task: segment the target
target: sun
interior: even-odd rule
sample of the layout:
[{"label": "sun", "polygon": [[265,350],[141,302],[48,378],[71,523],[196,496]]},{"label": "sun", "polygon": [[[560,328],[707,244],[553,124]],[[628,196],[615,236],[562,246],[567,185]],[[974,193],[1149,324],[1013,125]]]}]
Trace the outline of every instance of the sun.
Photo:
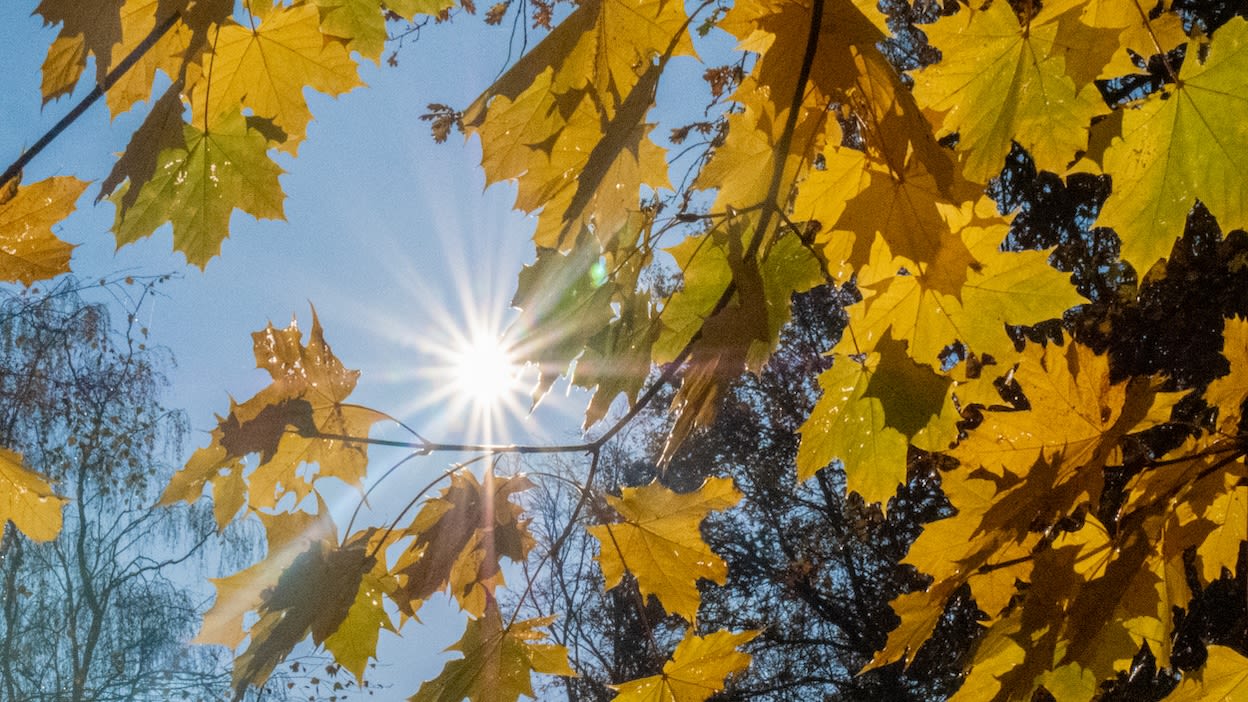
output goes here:
[{"label": "sun", "polygon": [[496,408],[517,390],[519,366],[499,338],[485,333],[478,332],[462,340],[462,348],[451,349],[450,388],[452,394],[461,396],[469,405],[481,410],[489,411]]}]

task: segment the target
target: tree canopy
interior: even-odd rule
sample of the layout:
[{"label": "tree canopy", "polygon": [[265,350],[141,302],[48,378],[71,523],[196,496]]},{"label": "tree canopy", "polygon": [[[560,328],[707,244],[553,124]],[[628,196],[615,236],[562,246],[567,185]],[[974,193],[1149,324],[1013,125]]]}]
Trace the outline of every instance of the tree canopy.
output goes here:
[{"label": "tree canopy", "polygon": [[[1243,579],[1248,328],[1245,288],[1248,24],[1242,4],[1079,0],[912,4],[868,0],[592,0],[491,6],[483,21],[532,24],[542,36],[462,110],[434,103],[426,116],[439,140],[458,129],[479,140],[487,181],[515,183],[515,208],[535,214],[536,260],[519,275],[508,346],[539,371],[534,403],[562,376],[591,392],[582,444],[476,448],[489,467],[476,475],[460,466],[417,495],[399,521],[339,533],[321,496],[327,478],[360,487],[369,471],[369,428],[389,417],[349,401],[360,375],[335,357],[313,311],[309,331],[269,326],[252,335],[257,364],[273,382],[230,411],[163,493],[164,505],[211,496],[218,525],[255,518],[267,532],[268,558],[215,584],[219,594],[198,638],[243,649],[234,666],[239,696],[308,636],[360,676],[382,630],[415,615],[432,594],[446,590],[472,618],[452,660],[413,700],[510,700],[533,693],[531,674],[574,675],[564,648],[544,640],[550,617],[518,618],[498,605],[509,561],[542,569],[592,507],[599,566],[608,590],[628,577],[666,613],[687,621],[659,674],[617,684],[617,700],[706,700],[747,664],[757,630],[701,631],[702,589],[726,580],[726,565],[697,528],[712,515],[732,511],[743,493],[723,475],[677,491],[662,478],[599,501],[593,488],[605,445],[671,386],[670,429],[657,461],[661,473],[714,417],[738,377],[765,369],[790,318],[793,295],[827,284],[853,289],[842,333],[828,341],[819,395],[801,423],[795,480],[843,470],[845,490],[888,513],[917,456],[936,456],[949,515],[924,527],[903,560],[931,582],[891,600],[899,621],[865,669],[913,662],[956,597],[973,598],[982,628],[957,697],[1089,699],[1144,660],[1178,681],[1171,700],[1233,695],[1243,684],[1244,640],[1193,649],[1183,633],[1208,593]],[[467,18],[471,2],[349,0],[112,0],[93,4],[43,0],[36,11],[61,29],[44,65],[45,100],[87,79],[116,115],[148,99],[150,111],[96,194],[114,205],[119,246],[171,224],[174,247],[200,267],[217,254],[235,208],[260,219],[284,215],[275,153],[296,154],[310,118],[305,88],[336,96],[359,85],[356,62],[382,58],[389,23]],[[87,186],[69,175],[19,187],[16,176],[44,139],[6,172],[0,185],[0,276],[26,284],[65,271],[69,249],[50,232]],[[580,495],[562,529],[538,544],[524,502],[534,478],[495,469],[501,453],[584,452]],[[61,506],[46,483],[6,451],[3,515],[33,539],[54,536]],[[691,100],[675,68],[723,37],[736,44],[725,64],[705,67],[704,117],[658,139],[651,121]],[[416,454],[467,449],[414,435]]]}]

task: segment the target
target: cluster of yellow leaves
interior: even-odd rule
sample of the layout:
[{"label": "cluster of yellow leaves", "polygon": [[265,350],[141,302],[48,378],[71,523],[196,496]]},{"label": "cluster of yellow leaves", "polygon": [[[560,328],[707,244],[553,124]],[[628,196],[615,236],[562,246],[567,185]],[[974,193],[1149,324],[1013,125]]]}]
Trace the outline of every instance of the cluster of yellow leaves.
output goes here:
[{"label": "cluster of yellow leaves", "polygon": [[[453,648],[463,656],[447,663],[441,674],[421,687],[412,700],[508,700],[532,694],[531,674],[573,675],[564,647],[540,642],[551,617],[504,622],[495,594],[504,581],[501,561],[525,562],[534,544],[523,508],[513,499],[533,485],[523,476],[499,477],[489,468],[480,479],[464,469],[453,472],[448,486],[424,504],[406,528],[368,528],[340,540],[317,482],[329,476],[359,487],[367,465],[366,440],[370,425],[383,415],[345,402],[355,386],[358,372],[346,369],[329,348],[315,315],[306,346],[297,327],[267,328],[253,335],[257,365],[270,373],[273,383],[220,419],[209,446],[199,449],[166,488],[161,504],[197,500],[209,489],[219,526],[254,516],[266,530],[267,554],[264,560],[214,583],[218,594],[196,641],[236,647],[247,644],[235,660],[234,685],[240,696],[248,685],[261,685],[295,645],[309,636],[361,680],[382,629],[395,631],[386,600],[406,619],[436,592],[448,591],[470,618],[464,637]],[[636,577],[644,594],[654,594],[665,607],[693,622],[699,605],[698,578],[723,583],[726,566],[702,541],[698,527],[709,511],[729,508],[741,498],[729,479],[714,479],[693,493],[677,494],[656,483],[608,500],[622,519],[590,530],[602,541],[601,563],[610,588],[628,571]],[[720,632],[703,639],[690,630],[661,677],[622,685],[619,700],[664,699],[699,702],[723,686],[724,676],[747,665],[748,656],[734,650],[755,635]],[[25,530],[39,527],[14,514]],[[727,655],[713,666],[702,661]]]},{"label": "cluster of yellow leaves", "polygon": [[[789,297],[823,282],[854,281],[862,295],[819,383],[824,393],[803,428],[797,470],[803,479],[838,461],[851,489],[884,506],[902,481],[910,450],[947,451],[961,463],[942,482],[959,514],[929,527],[907,557],[934,583],[893,603],[903,619],[874,665],[914,655],[953,591],[967,584],[989,620],[972,669],[976,687],[1023,699],[1041,685],[1062,699],[1083,699],[1145,644],[1166,665],[1173,610],[1190,598],[1180,558],[1193,549],[1206,584],[1231,565],[1248,528],[1238,439],[1248,361],[1243,322],[1228,323],[1225,339],[1232,372],[1204,392],[1220,423],[1135,477],[1109,520],[1101,511],[1103,470],[1121,460],[1123,440],[1166,419],[1175,398],[1144,377],[1111,384],[1106,361],[1081,345],[1017,348],[1006,328],[1054,319],[1083,301],[1043,252],[1006,249],[1011,218],[987,198],[988,185],[1014,144],[1026,149],[1040,170],[1106,174],[1114,184],[1096,223],[1119,234],[1122,258],[1142,275],[1168,253],[1198,199],[1227,231],[1248,226],[1248,139],[1241,125],[1248,94],[1248,21],[1235,17],[1211,34],[1188,33],[1170,2],[1149,9],[1129,0],[965,3],[924,29],[942,59],[903,78],[880,50],[890,31],[874,0],[743,0],[709,18],[749,56],[692,189],[708,191],[709,211],[665,220],[657,193],[670,187],[668,153],[652,139],[649,115],[670,62],[695,55],[691,28],[709,8],[664,0],[587,0],[577,5],[462,113],[462,126],[480,137],[487,181],[516,181],[516,207],[537,214],[538,260],[521,274],[512,346],[541,366],[536,399],[573,366],[578,384],[596,390],[585,423],[601,420],[619,393],[634,401],[651,364],[683,361],[666,460],[689,433],[712,419],[724,385],[765,363],[789,314]],[[344,403],[357,377],[334,359],[315,322],[306,348],[296,328],[257,333],[256,356],[274,384],[232,410],[166,491],[163,501],[194,500],[211,488],[218,523],[255,514],[270,532],[268,560],[218,584],[220,597],[205,629],[238,646],[245,612],[259,615],[237,682],[263,678],[292,642],[309,633],[358,673],[389,618],[377,603],[385,593],[408,615],[431,593],[447,588],[475,618],[460,645],[465,657],[421,694],[434,699],[476,698],[506,671],[505,697],[528,693],[528,671],[565,672],[562,658],[532,641],[540,622],[503,624],[493,599],[501,556],[523,560],[532,544],[512,496],[528,486],[524,479],[459,476],[404,529],[334,538],[315,482],[329,475],[358,486],[368,464],[361,438],[381,415]],[[44,100],[71,93],[91,58],[113,116],[151,99],[151,109],[100,190],[115,204],[117,242],[136,241],[171,223],[175,247],[201,267],[218,252],[235,208],[264,219],[284,216],[275,150],[295,153],[311,119],[303,89],[337,96],[360,85],[355,61],[381,57],[387,10],[406,18],[447,9],[445,0],[254,0],[239,7],[225,0],[42,0],[36,12],[60,29],[44,64]],[[670,612],[696,619],[698,579],[723,580],[723,565],[696,533],[705,514],[736,502],[732,485],[714,481],[685,496],[654,484],[611,499],[619,521],[593,527],[609,587],[628,572]],[[0,192],[0,276],[27,284],[65,270],[71,248],[51,235],[86,186],[59,178]],[[10,513],[34,537],[55,533],[48,487],[7,455]],[[1126,104],[1106,104],[1096,86],[1140,71],[1151,58],[1166,67],[1165,85]],[[691,632],[659,682],[621,690],[621,696],[691,699],[675,670],[706,642]],[[284,568],[324,569],[337,573],[317,586],[336,594],[326,612],[306,612]],[[1208,670],[1180,686],[1179,697],[1233,688],[1230,653],[1214,648]],[[661,245],[682,272],[682,286],[666,300],[653,300],[643,283]],[[1018,383],[1029,404],[1006,412],[992,383],[1005,375]],[[958,437],[968,407],[994,407],[968,436]],[[316,536],[296,536],[278,521],[322,523]],[[402,567],[387,569],[386,550],[403,543]],[[162,96],[149,95],[159,72],[172,81]]]},{"label": "cluster of yellow leaves", "polygon": [[[607,2],[580,6],[464,113],[466,127],[480,136],[488,179],[517,181],[519,209],[538,211],[539,261],[521,277],[522,336],[542,366],[542,392],[571,365],[578,384],[598,388],[586,424],[621,390],[635,399],[636,386],[601,373],[580,374],[580,364],[610,361],[599,338],[627,339],[611,348],[625,373],[644,362],[684,362],[666,460],[692,430],[711,420],[723,385],[766,362],[788,313],[789,296],[823,282],[853,280],[862,296],[820,382],[823,394],[803,428],[797,470],[803,479],[838,461],[852,490],[884,506],[904,479],[910,450],[946,452],[962,464],[942,481],[958,516],[928,527],[907,561],[935,578],[930,588],[895,601],[902,623],[872,665],[910,656],[928,638],[952,592],[967,584],[989,618],[967,690],[997,689],[999,698],[1027,698],[1041,685],[1061,699],[1084,699],[1145,645],[1168,666],[1172,608],[1187,605],[1182,556],[1194,549],[1206,584],[1230,566],[1244,538],[1242,463],[1233,460],[1244,384],[1236,323],[1226,333],[1233,374],[1211,386],[1205,397],[1222,411],[1221,433],[1195,438],[1135,478],[1109,524],[1098,521],[1105,469],[1119,465],[1127,437],[1167,421],[1177,395],[1159,392],[1161,378],[1111,383],[1107,360],[1078,344],[1021,349],[1008,329],[1052,320],[1085,301],[1043,252],[1008,249],[1011,218],[985,195],[1012,148],[1023,147],[1040,170],[1108,174],[1114,187],[1096,223],[1119,234],[1123,259],[1142,275],[1168,254],[1198,198],[1228,231],[1248,225],[1243,196],[1248,141],[1242,128],[1247,22],[1236,17],[1210,35],[1188,36],[1176,10],[1113,0],[1062,0],[1042,4],[966,3],[924,29],[942,60],[913,73],[911,89],[880,52],[889,28],[872,1],[738,1],[714,20],[751,58],[693,187],[713,192],[703,226],[667,248],[683,285],[661,304],[638,296],[636,275],[620,261],[650,261],[658,237],[677,230],[647,199],[669,179],[646,135],[656,76],[690,41],[671,3],[635,2],[647,30],[620,39]],[[593,526],[608,587],[639,562],[617,557],[621,544],[664,539],[644,560],[674,554],[691,577],[718,578],[718,561],[641,525],[677,517],[681,509],[629,492],[612,503],[624,524]],[[1127,104],[1107,104],[1096,84],[1141,72],[1151,57],[1169,71],[1166,85]],[[636,571],[642,593],[656,593],[667,610],[687,617],[697,606]],[[982,409],[1009,405],[993,384],[1004,377],[1020,385],[1029,405],[1008,412]],[[607,200],[598,189],[605,178],[628,198]],[[972,407],[983,423],[959,439]]]},{"label": "cluster of yellow leaves", "polygon": [[[167,486],[160,504],[197,500],[209,489],[219,526],[251,517],[258,519],[268,538],[266,559],[230,576],[215,580],[217,597],[196,640],[235,648],[248,641],[235,663],[234,684],[240,696],[248,685],[261,685],[295,645],[309,636],[361,680],[382,629],[395,630],[384,601],[390,600],[403,615],[414,616],[425,598],[447,588],[474,619],[460,647],[466,658],[452,663],[434,685],[451,690],[493,689],[494,684],[517,685],[516,692],[528,692],[529,671],[572,674],[565,664],[554,666],[549,661],[567,659],[561,648],[531,643],[541,622],[501,625],[493,591],[502,584],[501,557],[523,562],[533,543],[520,508],[509,499],[531,485],[524,477],[497,479],[488,471],[481,482],[467,472],[457,472],[439,497],[428,500],[407,528],[368,528],[340,540],[317,482],[331,477],[361,489],[368,461],[365,442],[370,426],[384,415],[344,402],[355,386],[359,372],[346,369],[329,348],[315,315],[306,346],[295,323],[284,330],[269,326],[253,335],[257,366],[269,372],[273,383],[244,403],[233,402],[230,414],[221,419],[209,445],[198,450]],[[528,667],[515,667],[513,657],[528,656]],[[249,613],[254,613],[254,624],[244,626]],[[392,548],[402,549],[391,564]],[[500,669],[499,655],[508,660]]]},{"label": "cluster of yellow leaves", "polygon": [[[218,253],[236,208],[258,218],[283,218],[283,196],[278,177],[282,172],[270,156],[273,149],[295,153],[312,117],[305,98],[306,87],[334,97],[362,85],[357,70],[358,60],[379,61],[386,37],[386,12],[408,19],[445,10],[450,4],[417,0],[300,0],[292,3],[256,0],[237,5],[229,0],[106,0],[86,4],[69,0],[42,0],[35,12],[59,30],[44,62],[42,91],[45,102],[70,94],[81,81],[106,87],[106,102],[114,118],[150,98],[152,107],[96,196],[111,199],[117,210],[114,232],[119,246],[149,236],[167,223],[172,225],[174,248],[184,253],[189,262],[202,267]],[[32,263],[47,267],[54,257],[45,243]],[[160,73],[172,82],[161,96],[151,94]],[[95,76],[83,78],[88,57],[95,61]],[[31,257],[32,242],[15,255]],[[52,222],[69,214],[63,203]]]}]

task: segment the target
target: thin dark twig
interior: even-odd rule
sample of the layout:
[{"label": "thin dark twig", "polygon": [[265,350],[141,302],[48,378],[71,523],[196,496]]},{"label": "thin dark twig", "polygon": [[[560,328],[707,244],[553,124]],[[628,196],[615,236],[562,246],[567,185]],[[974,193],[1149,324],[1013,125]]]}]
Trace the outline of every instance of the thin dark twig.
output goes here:
[{"label": "thin dark twig", "polygon": [[0,176],[0,188],[2,188],[18,175],[26,165],[99,99],[182,18],[180,13],[174,12],[166,20],[159,24],[115,67],[74,108],[52,127],[32,146],[21,154]]}]

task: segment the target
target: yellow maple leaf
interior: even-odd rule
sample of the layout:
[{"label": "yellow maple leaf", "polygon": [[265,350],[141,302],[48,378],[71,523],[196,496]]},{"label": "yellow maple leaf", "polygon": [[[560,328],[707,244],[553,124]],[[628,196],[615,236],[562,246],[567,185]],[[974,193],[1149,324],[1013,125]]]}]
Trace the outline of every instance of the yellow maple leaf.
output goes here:
[{"label": "yellow maple leaf", "polygon": [[1200,565],[1199,574],[1203,584],[1207,585],[1220,578],[1224,569],[1230,572],[1235,571],[1242,543],[1248,539],[1248,487],[1237,486],[1240,477],[1228,472],[1224,479],[1229,483],[1224,490],[1201,516],[1213,524],[1213,531],[1195,547]]},{"label": "yellow maple leaf", "polygon": [[423,601],[440,590],[448,589],[464,609],[474,616],[481,616],[496,587],[502,582],[501,559],[505,557],[515,562],[523,562],[534,543],[520,506],[511,501],[510,497],[533,486],[525,476],[496,477],[488,470],[480,482],[467,470],[453,474],[451,485],[443,490],[440,497],[427,501],[404,534],[415,538],[399,557],[391,571],[401,579],[392,596],[404,614],[413,615]]},{"label": "yellow maple leaf", "polygon": [[1203,666],[1198,670],[1185,675],[1173,692],[1165,698],[1166,702],[1231,702],[1242,698],[1248,694],[1248,659],[1238,652],[1228,647],[1219,645],[1208,645],[1207,650],[1207,658]]},{"label": "yellow maple leaf", "polygon": [[345,39],[349,48],[359,52],[362,57],[378,62],[387,37],[384,14],[379,0],[314,0],[321,11],[321,30],[327,35],[338,37]]},{"label": "yellow maple leaf", "polygon": [[0,447],[0,532],[5,524],[12,522],[20,532],[35,541],[49,541],[59,534],[62,523],[61,509],[68,500],[56,496],[46,480],[24,466],[20,454]]},{"label": "yellow maple leaf", "polygon": [[102,0],[98,2],[80,2],[76,0],[41,0],[35,12],[42,16],[47,25],[61,25],[57,39],[51,45],[44,66],[43,94],[45,103],[71,91],[81,72],[88,54],[95,57],[98,83],[108,73],[113,46],[122,40],[121,8],[125,0]]},{"label": "yellow maple leaf", "polygon": [[1133,0],[1057,0],[1045,4],[1033,21],[1037,23],[1056,22],[1059,27],[1053,44],[1064,51],[1067,71],[1077,85],[1084,85],[1094,79],[1111,79],[1141,71],[1133,56],[1145,58],[1172,50],[1187,40],[1182,18],[1170,7],[1163,5],[1157,18],[1141,11],[1140,5]]},{"label": "yellow maple leaf", "polygon": [[[1065,347],[1029,345],[1024,351],[1014,377],[1028,398],[1030,409],[1023,411],[984,412],[984,421],[951,453],[968,465],[983,467],[998,475],[1028,476],[1039,458],[1052,468],[1048,490],[1071,489],[1075,493],[1062,498],[1070,509],[1081,500],[1099,497],[1102,468],[1120,457],[1119,441],[1128,433],[1141,431],[1169,420],[1170,410],[1180,393],[1158,393],[1155,384],[1147,379],[1115,383],[1111,382],[1108,356],[1098,355],[1084,345],[1072,342]],[[1064,421],[1054,425],[1053,417],[1064,417]]]},{"label": "yellow maple leaf", "polygon": [[[187,55],[193,43],[193,31],[184,21],[177,21],[157,42],[142,52],[135,63],[110,87],[105,96],[111,115],[116,117],[150,95],[157,70],[177,81],[191,57]],[[156,26],[167,19],[171,9],[167,0],[127,0],[120,11],[121,31],[120,41],[112,48],[112,63],[117,65],[141,45]]]},{"label": "yellow maple leaf", "polygon": [[[314,482],[329,476],[358,487],[367,467],[367,446],[346,437],[366,437],[370,426],[385,417],[379,412],[343,402],[355,388],[359,372],[345,368],[329,347],[314,310],[312,329],[306,346],[296,323],[279,330],[271,325],[252,336],[257,365],[270,373],[273,383],[242,404],[231,401],[231,413],[220,421],[209,445],[196,451],[181,471],[174,475],[162,496],[161,504],[198,499],[206,483],[212,483],[215,499],[219,494],[226,504],[217,509],[218,519],[235,513],[243,485],[247,487],[247,503],[252,510],[273,508],[288,493],[300,500],[314,490]],[[259,464],[242,481],[240,458],[259,453]],[[304,463],[318,466],[307,479],[296,470]]]},{"label": "yellow maple leaf", "polygon": [[[370,552],[372,529],[356,535],[344,546],[322,540],[313,542],[284,568],[274,584],[262,591],[257,611],[260,619],[251,627],[249,645],[234,661],[233,679],[236,695],[240,697],[248,685],[262,687],[277,664],[286,658],[295,645],[309,636],[318,647],[338,635],[332,652],[341,652],[352,670],[359,675],[373,651],[379,628],[390,623],[380,605],[380,594],[374,589],[382,586],[375,576],[367,584],[364,577],[378,567],[378,561]],[[362,590],[365,598],[364,607],[358,606]]]},{"label": "yellow maple leaf", "polygon": [[362,683],[369,658],[376,658],[376,648],[380,630],[395,631],[389,615],[384,609],[383,596],[392,592],[395,585],[393,578],[369,572],[363,575],[358,590],[347,614],[334,631],[324,641],[325,649],[333,655],[336,662],[355,675],[358,681]]},{"label": "yellow maple leaf", "polygon": [[566,649],[562,646],[538,642],[545,636],[535,629],[549,625],[553,618],[547,617],[504,623],[496,603],[491,599],[482,616],[469,621],[463,637],[447,650],[459,651],[463,657],[449,661],[435,679],[423,683],[417,693],[409,698],[410,702],[462,702],[466,698],[472,702],[514,702],[522,695],[534,697],[531,679],[532,672],[573,677],[577,674],[568,665]]},{"label": "yellow maple leaf", "polygon": [[966,153],[965,172],[968,177],[984,183],[999,172],[1014,141],[1029,151],[1039,169],[1061,172],[1087,144],[1089,121],[1108,111],[1093,84],[1076,85],[1067,73],[1065,53],[1056,46],[1058,23],[1029,22],[1022,26],[1008,3],[994,2],[980,9],[964,5],[958,13],[924,29],[933,45],[942,50],[943,59],[916,74],[915,95],[919,103],[938,117],[940,135],[959,133],[958,150]]},{"label": "yellow maple leaf", "polygon": [[1244,138],[1242,117],[1248,109],[1248,21],[1234,17],[1216,32],[1208,44],[1193,40],[1188,45],[1185,59],[1175,84],[1153,94],[1123,113],[1121,138],[1114,140],[1104,155],[1104,170],[1113,176],[1113,188],[1100,213],[1096,225],[1113,228],[1121,240],[1121,257],[1143,275],[1158,259],[1168,257],[1174,242],[1184,230],[1188,213],[1198,198],[1216,218],[1223,232],[1248,227],[1248,139]]},{"label": "yellow maple leaf", "polygon": [[618,692],[611,702],[703,702],[724,688],[727,677],[746,669],[752,656],[737,649],[755,638],[759,632],[749,631],[734,633],[727,631],[717,631],[701,637],[689,628],[673,653],[671,659],[665,662],[661,674],[610,686]]},{"label": "yellow maple leaf", "polygon": [[[867,352],[890,328],[894,337],[908,341],[911,357],[924,364],[937,364],[944,349],[957,340],[978,356],[990,355],[1002,364],[1016,356],[1012,339],[1006,333],[1006,325],[1030,325],[1061,316],[1065,310],[1084,301],[1071,284],[1069,276],[1048,265],[1048,251],[1000,251],[999,245],[1009,228],[1005,219],[975,219],[958,228],[964,249],[950,248],[929,265],[918,264],[902,257],[894,257],[884,239],[877,239],[872,249],[871,263],[860,271],[858,281],[865,300],[849,308],[850,320],[839,349],[847,353]],[[963,257],[963,250],[970,255],[969,267]]]},{"label": "yellow maple leaf", "polygon": [[1228,361],[1230,368],[1228,374],[1218,378],[1210,383],[1204,394],[1205,400],[1212,406],[1218,408],[1218,429],[1223,435],[1232,436],[1236,434],[1238,426],[1243,417],[1242,406],[1248,395],[1248,320],[1240,319],[1228,319],[1225,324],[1223,335],[1223,355]]},{"label": "yellow maple leaf", "polygon": [[82,34],[67,36],[61,35],[54,39],[50,46],[42,68],[42,82],[41,89],[45,103],[71,93],[85,68],[87,55]]},{"label": "yellow maple leaf", "polygon": [[203,58],[201,65],[188,72],[187,84],[193,113],[193,123],[208,131],[220,119],[242,109],[270,120],[287,135],[280,147],[293,152],[303,138],[311,115],[302,91],[307,87],[335,97],[361,85],[355,62],[342,44],[322,34],[316,4],[277,7],[254,29],[231,22],[221,27],[213,45],[213,51]]},{"label": "yellow maple leaf", "polygon": [[568,250],[587,226],[606,246],[638,207],[639,189],[668,187],[666,153],[646,136],[653,126],[645,123],[660,72],[653,60],[692,52],[683,4],[656,0],[596,0],[581,4],[544,39],[489,87],[462,115],[465,128],[481,133],[482,165],[489,183],[516,177],[519,185],[515,207],[529,212],[542,208],[535,238],[539,246]]},{"label": "yellow maple leaf", "polygon": [[836,459],[841,461],[846,470],[847,489],[861,495],[866,502],[885,504],[905,481],[908,438],[894,426],[889,426],[882,399],[867,395],[867,388],[880,362],[879,353],[870,353],[860,361],[838,353],[831,368],[820,375],[821,396],[800,430],[802,436],[797,457],[798,479],[804,481]]},{"label": "yellow maple leaf", "polygon": [[15,181],[10,183],[0,195],[0,280],[28,285],[69,271],[69,263],[73,246],[57,238],[52,232],[52,227],[66,218],[75,208],[77,199],[88,184],[72,177],[59,176],[46,179],[28,186],[18,186]]},{"label": "yellow maple leaf", "polygon": [[607,501],[623,518],[622,522],[592,526],[586,530],[600,541],[599,559],[607,590],[618,586],[626,571],[633,575],[643,596],[654,594],[667,611],[694,622],[700,602],[697,581],[704,578],[722,585],[728,570],[723,560],[713,553],[700,536],[700,524],[710,511],[727,509],[739,502],[741,495],[730,478],[709,478],[698,490],[688,493],[675,493],[657,482],[640,488],[623,488],[620,498],[609,496]]},{"label": "yellow maple leaf", "polygon": [[[607,105],[613,106],[629,93],[655,57],[663,55],[693,55],[693,48],[687,26],[688,18],[682,4],[657,0],[591,0],[580,5],[478,97],[464,112],[464,124],[471,129],[493,118],[494,102],[500,99],[515,101],[522,94],[530,91],[537,78],[548,71],[551,75],[550,90],[556,95],[584,92],[593,92]],[[487,180],[492,183],[500,177],[490,172],[487,168]],[[490,146],[482,141],[487,159]]]},{"label": "yellow maple leaf", "polygon": [[336,529],[323,501],[318,501],[318,513],[299,512],[261,513],[257,514],[265,530],[267,548],[265,559],[227,577],[209,579],[215,586],[216,596],[212,607],[204,614],[203,623],[194,641],[198,643],[223,645],[233,650],[247,637],[247,630],[244,626],[246,615],[260,608],[265,590],[275,586],[284,570],[302,553],[306,551],[315,543],[335,544],[337,540]]}]

